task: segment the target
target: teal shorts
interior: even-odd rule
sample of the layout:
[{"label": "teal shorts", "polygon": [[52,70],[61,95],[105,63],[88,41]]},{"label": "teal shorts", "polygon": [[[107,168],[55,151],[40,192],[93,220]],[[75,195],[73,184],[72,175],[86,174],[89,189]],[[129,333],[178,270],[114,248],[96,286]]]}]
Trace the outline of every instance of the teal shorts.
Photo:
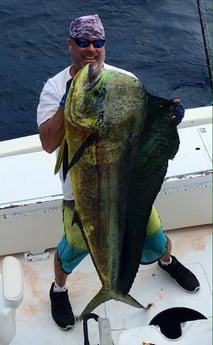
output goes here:
[{"label": "teal shorts", "polygon": [[[64,234],[59,244],[57,249],[58,253],[58,259],[60,260],[62,269],[66,274],[70,274],[73,270],[83,259],[89,253],[84,239],[80,229],[76,224],[72,226],[72,221],[74,206],[74,201],[64,201],[62,204],[62,212],[64,228]],[[153,205],[147,228],[147,233],[143,249],[141,260],[141,264],[149,264],[155,262],[163,256],[167,250],[167,245],[168,239],[163,231],[159,216],[156,210]]]}]

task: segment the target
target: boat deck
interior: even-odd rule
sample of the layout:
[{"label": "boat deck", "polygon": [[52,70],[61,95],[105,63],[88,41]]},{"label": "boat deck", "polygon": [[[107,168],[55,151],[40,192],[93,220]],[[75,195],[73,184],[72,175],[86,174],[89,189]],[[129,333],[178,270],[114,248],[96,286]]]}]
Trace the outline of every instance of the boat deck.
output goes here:
[{"label": "boat deck", "polygon": [[[113,300],[105,303],[93,311],[101,317],[108,317],[111,327],[114,344],[118,344],[120,332],[125,329],[149,324],[152,318],[161,311],[173,307],[187,307],[198,311],[207,317],[212,319],[212,268],[211,264],[212,248],[212,225],[194,227],[167,231],[173,243],[173,254],[196,274],[200,281],[201,285],[200,291],[195,294],[190,294],[179,288],[173,280],[157,268],[156,264],[141,266],[131,289],[131,295],[144,305],[154,303],[149,310],[138,309]],[[53,270],[53,256],[56,249],[50,249],[46,254],[46,258],[42,260],[38,259],[27,262],[23,253],[15,255],[21,261],[24,271],[25,285],[24,300],[17,310],[17,328],[15,337],[11,345],[46,345],[71,344],[84,345],[83,328],[83,322],[77,320],[74,328],[66,332],[59,329],[51,318],[48,292],[54,277]],[[87,256],[68,279],[67,284],[70,298],[75,315],[79,315],[86,305],[99,289],[100,283],[94,267],[89,256]],[[97,323],[90,320],[89,327],[90,345],[100,344]]]}]

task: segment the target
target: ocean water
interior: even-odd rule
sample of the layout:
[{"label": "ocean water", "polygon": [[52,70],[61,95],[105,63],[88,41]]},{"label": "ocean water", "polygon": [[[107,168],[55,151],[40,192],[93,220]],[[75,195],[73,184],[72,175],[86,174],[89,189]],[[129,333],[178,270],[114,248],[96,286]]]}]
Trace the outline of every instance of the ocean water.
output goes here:
[{"label": "ocean water", "polygon": [[53,75],[70,64],[70,57],[66,45],[70,20],[78,16],[95,13],[99,14],[104,24],[107,37],[107,49],[106,62],[131,71],[139,77],[148,91],[155,95],[167,98],[180,96],[186,108],[205,106],[211,104],[211,86],[210,82],[211,74],[210,70],[212,5],[211,0],[159,0],[154,2],[149,0],[119,0],[115,1],[99,0],[80,1],[66,0],[46,0],[45,2],[37,0],[1,0],[0,13],[0,94],[1,98],[0,107],[0,141],[37,133],[36,110],[41,90],[45,81]]}]

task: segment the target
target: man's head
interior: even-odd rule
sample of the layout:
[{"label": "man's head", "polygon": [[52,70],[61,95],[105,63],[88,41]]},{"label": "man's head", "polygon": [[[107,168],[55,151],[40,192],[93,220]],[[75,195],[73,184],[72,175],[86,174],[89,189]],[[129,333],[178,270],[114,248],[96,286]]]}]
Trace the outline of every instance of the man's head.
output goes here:
[{"label": "man's head", "polygon": [[105,57],[105,33],[103,25],[98,15],[94,14],[80,17],[73,20],[70,25],[70,37],[68,40],[68,46],[75,69],[75,73],[88,63],[92,63],[94,66],[94,70],[100,70],[103,65]]}]

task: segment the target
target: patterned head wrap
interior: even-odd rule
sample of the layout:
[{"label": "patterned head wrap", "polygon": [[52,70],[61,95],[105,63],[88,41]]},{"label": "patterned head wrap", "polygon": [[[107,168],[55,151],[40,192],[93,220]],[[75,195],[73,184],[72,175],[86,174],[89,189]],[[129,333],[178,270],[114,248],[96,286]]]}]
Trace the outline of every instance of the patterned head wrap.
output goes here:
[{"label": "patterned head wrap", "polygon": [[74,38],[79,38],[88,37],[100,39],[105,39],[105,33],[103,25],[98,15],[94,14],[95,15],[89,15],[80,17],[73,20],[70,25],[70,37],[76,39]]}]

